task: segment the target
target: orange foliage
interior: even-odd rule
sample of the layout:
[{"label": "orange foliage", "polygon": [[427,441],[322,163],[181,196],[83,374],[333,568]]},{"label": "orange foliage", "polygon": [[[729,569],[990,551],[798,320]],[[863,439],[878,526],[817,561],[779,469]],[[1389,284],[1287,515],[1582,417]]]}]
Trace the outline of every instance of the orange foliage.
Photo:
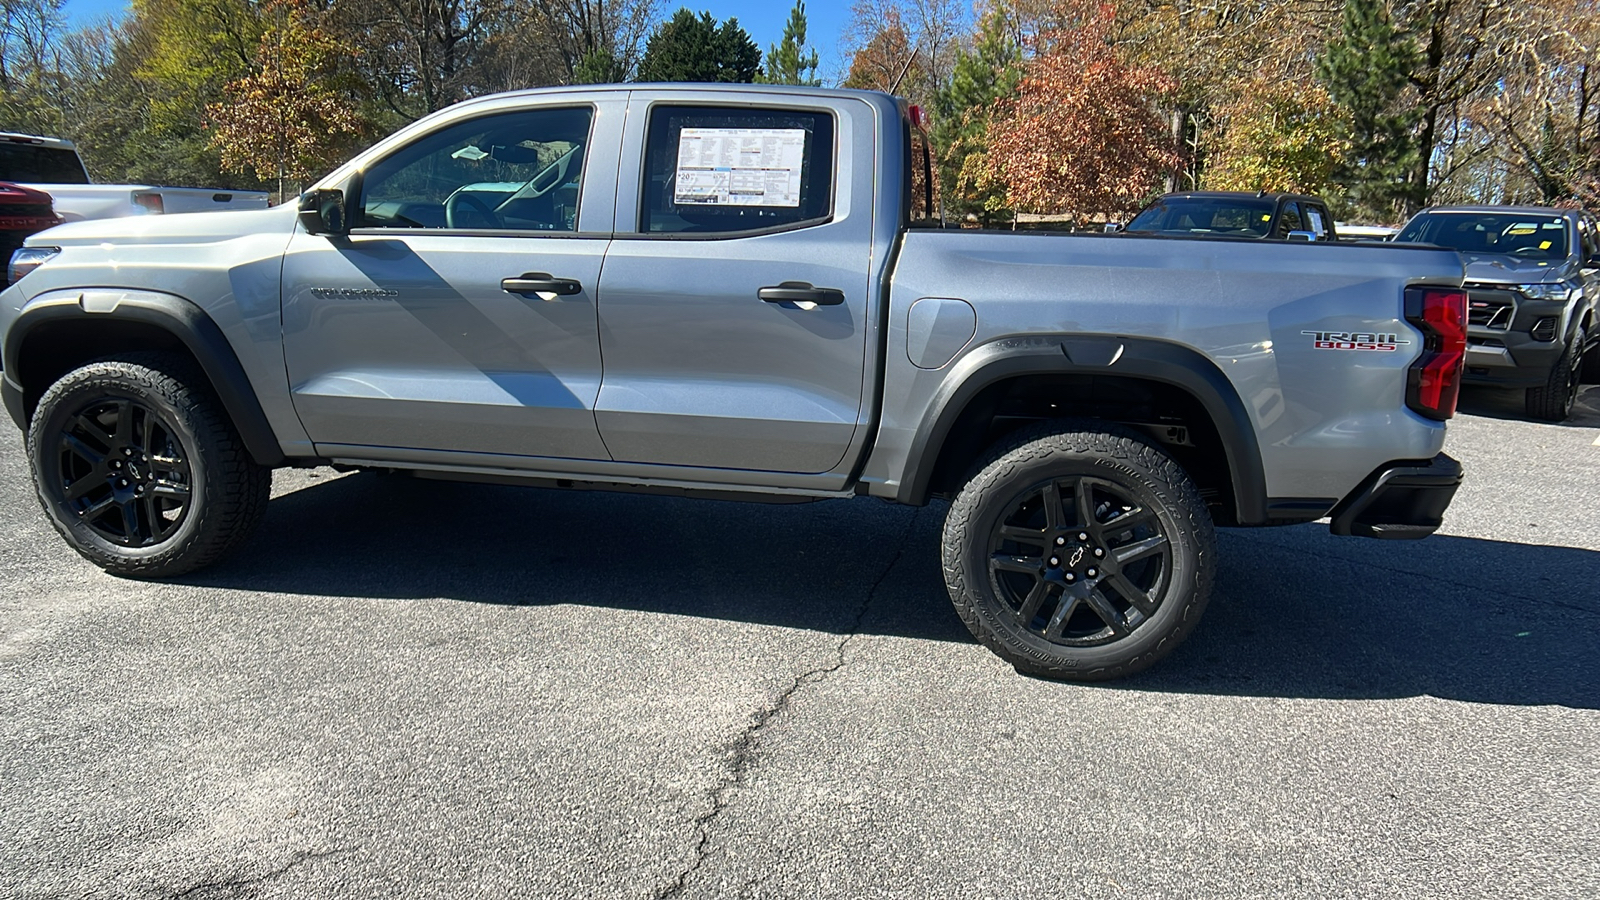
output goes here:
[{"label": "orange foliage", "polygon": [[1016,96],[1000,103],[988,129],[988,165],[993,177],[1008,185],[1008,203],[1021,212],[1069,213],[1081,220],[1096,213],[1121,214],[1137,209],[1182,159],[1158,105],[1176,90],[1176,83],[1158,70],[1129,65],[1111,41],[1116,9],[1108,3],[1056,2],[1053,21],[1071,24],[1042,31],[1033,39]]}]

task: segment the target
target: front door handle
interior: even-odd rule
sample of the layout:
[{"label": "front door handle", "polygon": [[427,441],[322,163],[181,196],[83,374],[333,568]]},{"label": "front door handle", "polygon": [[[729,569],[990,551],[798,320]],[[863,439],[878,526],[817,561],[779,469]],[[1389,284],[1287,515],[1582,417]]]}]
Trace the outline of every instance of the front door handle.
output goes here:
[{"label": "front door handle", "polygon": [[843,291],[837,289],[816,287],[806,282],[786,281],[777,286],[761,287],[758,292],[759,299],[763,301],[808,310],[820,306],[843,305],[845,298]]},{"label": "front door handle", "polygon": [[[502,280],[501,287],[503,291],[520,295],[552,295],[569,296],[581,293],[582,289],[581,283],[572,279],[552,277],[549,273],[526,273],[522,275]],[[554,300],[553,296],[541,296],[541,299]]]}]

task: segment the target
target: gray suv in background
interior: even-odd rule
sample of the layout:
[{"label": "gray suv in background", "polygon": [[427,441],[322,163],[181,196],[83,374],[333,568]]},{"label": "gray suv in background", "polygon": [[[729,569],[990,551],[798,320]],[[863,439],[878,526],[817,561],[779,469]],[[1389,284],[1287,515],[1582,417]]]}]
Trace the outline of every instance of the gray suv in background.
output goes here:
[{"label": "gray suv in background", "polygon": [[1570,415],[1582,372],[1584,355],[1600,341],[1600,328],[1596,328],[1596,292],[1600,290],[1600,231],[1594,217],[1586,211],[1531,207],[1436,207],[1421,211],[1406,224],[1395,240],[1449,247],[1461,252],[1469,295],[1469,332],[1464,382],[1525,389],[1526,414],[1549,421],[1562,421]]}]

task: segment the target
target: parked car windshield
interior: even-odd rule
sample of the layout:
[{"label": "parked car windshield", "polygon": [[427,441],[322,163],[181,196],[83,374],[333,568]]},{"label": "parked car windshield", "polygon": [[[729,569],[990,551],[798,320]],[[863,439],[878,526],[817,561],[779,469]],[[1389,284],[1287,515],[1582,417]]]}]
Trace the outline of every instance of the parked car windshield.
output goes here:
[{"label": "parked car windshield", "polygon": [[89,179],[77,155],[73,150],[64,148],[0,143],[0,181],[60,184],[89,184]]},{"label": "parked car windshield", "polygon": [[1503,254],[1528,259],[1545,260],[1564,259],[1568,252],[1567,226],[1565,218],[1515,213],[1441,213],[1422,213],[1412,219],[1397,236],[1396,241],[1429,243],[1471,253]]},{"label": "parked car windshield", "polygon": [[1271,227],[1275,203],[1272,199],[1238,198],[1173,197],[1160,200],[1139,214],[1127,227],[1128,232],[1171,234],[1209,234],[1245,237],[1265,237]]}]

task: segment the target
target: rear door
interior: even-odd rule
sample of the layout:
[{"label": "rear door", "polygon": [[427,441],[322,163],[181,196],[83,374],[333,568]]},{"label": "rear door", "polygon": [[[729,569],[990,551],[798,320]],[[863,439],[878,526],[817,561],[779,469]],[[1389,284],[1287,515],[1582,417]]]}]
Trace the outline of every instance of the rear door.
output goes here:
[{"label": "rear door", "polygon": [[684,102],[684,95],[634,93],[630,102],[617,207],[617,231],[602,274],[599,314],[605,373],[595,410],[600,432],[615,461],[807,474],[840,468],[862,415],[870,297],[873,144],[871,107],[849,98],[781,98],[768,94],[706,94],[715,104]]}]

